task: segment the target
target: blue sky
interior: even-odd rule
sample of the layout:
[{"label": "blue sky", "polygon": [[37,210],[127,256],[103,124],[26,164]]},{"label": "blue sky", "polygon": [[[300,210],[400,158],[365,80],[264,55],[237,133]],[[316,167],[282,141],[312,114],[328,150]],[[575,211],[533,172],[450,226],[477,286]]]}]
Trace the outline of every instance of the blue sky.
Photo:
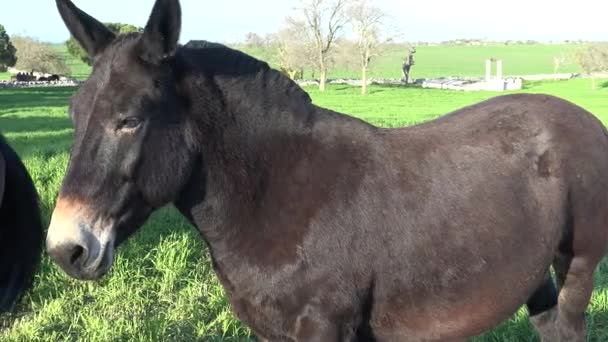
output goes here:
[{"label": "blue sky", "polygon": [[[386,10],[391,15],[393,22],[405,40],[414,41],[439,41],[460,38],[559,40],[571,39],[608,40],[608,0],[579,0],[575,1],[553,0],[429,0],[421,1],[399,0],[375,0],[376,5]],[[292,14],[298,0],[182,0],[183,24],[181,41],[186,42],[191,39],[202,39],[214,41],[231,42],[241,40],[247,32],[267,33],[275,31],[283,24],[286,15]],[[59,42],[68,38],[68,34],[56,10],[54,0],[0,0],[0,21],[10,34],[23,33],[37,37],[44,41]],[[73,0],[78,6],[101,21],[125,22],[144,27],[154,0]]]}]

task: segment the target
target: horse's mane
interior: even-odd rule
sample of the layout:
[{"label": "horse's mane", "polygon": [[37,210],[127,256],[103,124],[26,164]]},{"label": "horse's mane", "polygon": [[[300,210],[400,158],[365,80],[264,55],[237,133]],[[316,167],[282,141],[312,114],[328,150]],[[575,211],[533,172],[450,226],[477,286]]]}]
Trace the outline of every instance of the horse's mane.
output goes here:
[{"label": "horse's mane", "polygon": [[308,94],[303,90],[292,80],[281,72],[271,68],[267,63],[257,59],[241,51],[233,49],[222,44],[200,40],[190,41],[178,50],[178,54],[187,59],[190,65],[195,67],[206,74],[212,76],[255,77],[261,88],[267,88],[280,89],[282,94],[287,94],[291,100],[301,100],[308,104],[312,102]]}]

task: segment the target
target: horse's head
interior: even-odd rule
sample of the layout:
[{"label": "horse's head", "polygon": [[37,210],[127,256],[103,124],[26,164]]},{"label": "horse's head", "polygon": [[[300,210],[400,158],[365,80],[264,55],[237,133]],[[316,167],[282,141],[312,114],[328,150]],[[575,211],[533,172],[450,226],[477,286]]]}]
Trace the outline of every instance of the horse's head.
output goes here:
[{"label": "horse's head", "polygon": [[97,279],[111,268],[115,247],[141,226],[153,210],[174,200],[188,179],[194,158],[192,125],[188,120],[175,78],[176,70],[175,54],[178,46],[181,16],[178,0],[157,0],[144,32],[117,37],[101,23],[79,9],[70,0],[57,0],[58,9],[69,30],[94,61],[92,74],[71,99],[70,114],[76,130],[69,163],[48,231],[47,248],[50,255],[71,276],[83,279]]}]

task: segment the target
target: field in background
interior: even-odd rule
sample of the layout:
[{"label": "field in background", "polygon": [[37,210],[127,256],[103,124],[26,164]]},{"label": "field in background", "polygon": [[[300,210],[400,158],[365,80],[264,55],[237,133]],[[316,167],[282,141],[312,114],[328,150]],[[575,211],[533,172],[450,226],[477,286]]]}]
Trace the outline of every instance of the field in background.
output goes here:
[{"label": "field in background", "polygon": [[83,80],[87,78],[91,71],[91,66],[90,66],[78,59],[69,54],[65,45],[61,44],[53,45],[62,56],[66,62],[71,71],[71,76],[79,80]]},{"label": "field in background", "polygon": [[[489,58],[503,59],[503,73],[506,76],[538,74],[553,74],[553,58],[561,56],[568,58],[571,52],[581,48],[581,45],[559,45],[539,44],[537,45],[510,45],[466,46],[426,46],[418,47],[415,56],[415,64],[411,70],[411,78],[424,78],[458,76],[485,76],[485,60]],[[372,64],[370,76],[376,78],[401,78],[401,66],[406,52],[404,48],[390,48]],[[268,62],[275,67],[279,66],[275,51],[256,48],[242,48],[242,50]],[[330,70],[329,78],[360,78],[358,69],[354,67],[349,69],[337,68]],[[580,72],[579,66],[571,61],[558,69],[560,73]],[[306,72],[306,77],[310,77],[310,73]]]},{"label": "field in background", "polygon": [[[553,57],[563,56],[568,57],[571,51],[580,49],[581,45],[557,45],[540,44],[536,45],[518,45],[462,46],[428,46],[418,47],[415,56],[416,65],[412,67],[411,78],[425,78],[455,76],[483,76],[485,72],[485,60],[489,58],[498,58],[503,60],[503,72],[505,76],[539,74],[553,74]],[[373,63],[370,72],[370,77],[377,78],[401,78],[401,66],[406,49],[396,48],[389,49]],[[86,78],[90,72],[91,67],[70,55],[63,44],[54,45],[65,59],[72,72],[72,76],[81,80]],[[267,49],[241,47],[240,49],[258,58],[266,61],[274,67],[279,67],[275,51]],[[360,78],[359,71],[356,67],[347,68],[339,67],[330,70],[329,78]],[[578,65],[570,61],[559,69],[559,73],[569,73],[580,72]],[[0,73],[0,80],[9,78],[11,74],[5,73]],[[307,70],[305,77],[310,79],[311,73]]]},{"label": "field in background", "polygon": [[[15,317],[0,317],[0,341],[191,341],[238,341],[250,339],[249,332],[231,315],[226,298],[213,273],[205,245],[194,231],[171,207],[157,212],[139,233],[118,250],[113,270],[99,282],[81,282],[69,278],[45,257],[33,290],[25,296]],[[31,88],[27,89],[0,89],[0,128],[23,159],[33,178],[40,193],[44,221],[48,221],[68,159],[68,152],[72,137],[72,128],[66,113],[68,100],[75,88]],[[489,92],[462,92],[412,88],[370,87],[371,93],[366,96],[359,95],[359,89],[345,86],[331,86],[327,92],[321,94],[314,88],[306,88],[317,104],[350,114],[384,127],[394,127],[426,121],[461,107],[497,95]],[[570,100],[595,113],[604,123],[608,125],[608,79],[598,91],[591,91],[589,81],[579,79],[568,81],[526,84],[525,92],[554,94]],[[588,313],[590,328],[590,341],[608,341],[608,258],[605,258],[596,277],[596,289]],[[521,310],[515,317],[476,341],[535,341],[525,310]]]},{"label": "field in background", "polygon": [[[55,44],[54,47],[59,53],[65,61],[71,71],[71,76],[79,80],[83,80],[87,78],[91,71],[91,67],[79,60],[75,58],[67,52],[67,49],[64,44]],[[9,80],[12,74],[8,72],[0,72],[0,80]]]}]

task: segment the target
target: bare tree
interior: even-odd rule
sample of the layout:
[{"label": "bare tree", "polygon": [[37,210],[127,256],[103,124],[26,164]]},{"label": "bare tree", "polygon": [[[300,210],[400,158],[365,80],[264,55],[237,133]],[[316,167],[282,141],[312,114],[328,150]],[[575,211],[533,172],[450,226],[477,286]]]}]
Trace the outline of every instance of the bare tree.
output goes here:
[{"label": "bare tree", "polygon": [[21,70],[32,71],[38,71],[44,73],[49,73],[65,75],[69,74],[70,70],[61,56],[56,49],[54,49],[49,43],[40,42],[37,38],[25,36],[13,36],[11,39],[16,49],[17,61],[16,68]]},{"label": "bare tree", "polygon": [[592,83],[592,89],[596,90],[595,77],[596,73],[606,71],[608,71],[608,43],[597,43],[590,45],[584,49],[579,50],[574,53],[574,59],[584,72],[590,76]]},{"label": "bare tree", "polygon": [[328,60],[333,44],[343,29],[347,22],[346,7],[352,0],[300,0],[300,6],[299,10],[302,16],[305,28],[313,39],[315,50],[315,65],[319,71],[320,75],[320,82],[319,89],[324,92],[327,79],[328,67]]},{"label": "bare tree", "polygon": [[302,78],[304,70],[315,65],[315,45],[313,40],[303,22],[292,18],[288,18],[284,27],[277,32],[276,36],[277,44],[277,54],[279,58],[280,69],[288,75],[292,79]]},{"label": "bare tree", "polygon": [[557,80],[557,74],[561,66],[565,64],[566,60],[565,56],[561,55],[560,56],[556,56],[553,58],[553,62],[554,68],[553,67],[554,73],[554,80]]},{"label": "bare tree", "polygon": [[387,16],[380,8],[373,6],[369,0],[358,0],[349,8],[348,13],[357,42],[360,62],[362,87],[361,91],[362,95],[367,93],[367,74],[372,58],[378,56],[380,47],[382,42],[381,39],[382,30]]},{"label": "bare tree", "polygon": [[245,37],[245,46],[250,47],[256,48],[260,48],[264,46],[265,45],[265,41],[263,37],[254,32],[248,32]]}]

